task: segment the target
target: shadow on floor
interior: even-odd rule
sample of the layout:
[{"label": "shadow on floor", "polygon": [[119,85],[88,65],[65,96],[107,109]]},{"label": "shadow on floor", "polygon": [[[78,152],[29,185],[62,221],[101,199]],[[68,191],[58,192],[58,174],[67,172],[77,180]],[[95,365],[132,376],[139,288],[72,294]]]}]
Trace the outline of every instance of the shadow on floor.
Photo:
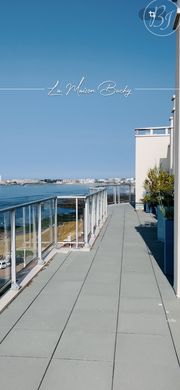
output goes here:
[{"label": "shadow on floor", "polygon": [[[150,226],[148,225],[141,225],[137,227],[136,228],[137,231],[141,236],[145,242],[150,252],[153,256],[163,273],[164,273],[164,243],[160,241],[157,240],[157,229],[156,224],[151,224]],[[173,285],[173,277],[170,275],[166,275],[167,278],[170,284]]]}]

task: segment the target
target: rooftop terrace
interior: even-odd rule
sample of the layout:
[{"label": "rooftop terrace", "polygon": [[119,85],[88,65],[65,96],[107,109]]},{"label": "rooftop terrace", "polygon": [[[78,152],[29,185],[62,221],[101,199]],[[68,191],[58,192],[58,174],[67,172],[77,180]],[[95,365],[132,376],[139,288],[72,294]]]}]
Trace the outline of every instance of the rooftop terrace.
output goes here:
[{"label": "rooftop terrace", "polygon": [[129,205],[122,205],[109,206],[109,216],[99,236],[90,252],[76,252],[58,253],[2,313],[0,319],[0,360],[1,374],[0,381],[2,389],[27,390],[133,390],[180,390],[180,302],[175,296],[173,290],[144,241],[142,231],[144,229],[146,237],[151,233],[153,228],[146,227],[148,222],[152,221],[151,217],[141,211],[137,212]]}]

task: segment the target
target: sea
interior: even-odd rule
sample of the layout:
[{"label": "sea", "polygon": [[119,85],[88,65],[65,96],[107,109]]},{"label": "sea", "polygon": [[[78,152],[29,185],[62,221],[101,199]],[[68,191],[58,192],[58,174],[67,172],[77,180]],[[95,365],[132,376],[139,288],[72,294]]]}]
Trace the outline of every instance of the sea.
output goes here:
[{"label": "sea", "polygon": [[[90,191],[90,187],[92,190],[92,185],[73,185],[67,184],[63,185],[53,184],[28,184],[24,185],[0,185],[0,210],[4,208],[15,206],[21,204],[46,198],[55,196],[80,195],[87,195]],[[125,185],[125,187],[122,186],[121,189],[122,193],[127,193],[128,189]],[[107,190],[110,194],[111,189]]]},{"label": "sea", "polygon": [[86,185],[69,185],[47,184],[29,184],[25,185],[0,185],[0,209],[15,206],[21,204],[46,198],[60,195],[84,195],[88,194],[90,190],[90,186]]}]

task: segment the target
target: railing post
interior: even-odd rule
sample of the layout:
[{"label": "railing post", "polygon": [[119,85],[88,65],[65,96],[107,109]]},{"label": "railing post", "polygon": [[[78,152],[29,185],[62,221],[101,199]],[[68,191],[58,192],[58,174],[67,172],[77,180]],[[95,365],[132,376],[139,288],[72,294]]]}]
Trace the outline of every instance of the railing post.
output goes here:
[{"label": "railing post", "polygon": [[26,211],[25,207],[22,208],[23,222],[23,239],[24,255],[24,268],[26,265]]},{"label": "railing post", "polygon": [[99,227],[101,223],[101,194],[100,192],[98,197],[99,199]]},{"label": "railing post", "polygon": [[94,238],[94,233],[95,217],[95,197],[96,196],[92,195],[91,211],[91,237]]},{"label": "railing post", "polygon": [[100,193],[98,193],[98,227],[100,224],[100,218],[101,208],[100,205],[101,207],[100,200]]},{"label": "railing post", "polygon": [[85,200],[85,204],[84,219],[84,241],[86,249],[88,246],[89,248],[88,232],[88,206],[89,198],[86,198]]},{"label": "railing post", "polygon": [[53,227],[53,209],[54,201],[52,198],[49,203],[50,203],[49,211],[50,213],[50,219],[49,217],[50,221],[50,243],[53,244],[54,244],[54,240]]},{"label": "railing post", "polygon": [[106,215],[106,202],[105,204],[106,200],[106,192],[104,189],[103,196],[103,220],[105,221],[106,217],[105,213]]},{"label": "railing post", "polygon": [[57,198],[55,198],[54,201],[55,216],[54,229],[54,244],[56,247],[57,243]]},{"label": "railing post", "polygon": [[100,208],[101,212],[100,219],[100,223],[102,226],[103,222],[103,191],[101,191],[100,196],[101,207]]},{"label": "railing post", "polygon": [[30,249],[31,245],[31,205],[29,205],[28,209],[28,213],[29,227],[29,246],[28,246]]},{"label": "railing post", "polygon": [[104,221],[104,189],[102,192],[102,224]]},{"label": "railing post", "polygon": [[38,264],[40,265],[44,264],[44,262],[42,258],[42,229],[41,212],[41,203],[39,203],[38,206]]},{"label": "railing post", "polygon": [[131,203],[131,185],[129,185],[129,203]]},{"label": "railing post", "polygon": [[16,290],[19,289],[19,285],[17,284],[16,277],[16,225],[16,212],[17,211],[13,210],[11,212],[11,288],[12,290]]},{"label": "railing post", "polygon": [[120,190],[121,188],[122,187],[118,186],[118,204],[122,203],[121,202],[120,198],[121,198]]},{"label": "railing post", "polygon": [[7,252],[9,252],[8,241],[8,237],[7,222],[7,214],[5,211],[4,216],[4,232],[5,248],[5,257],[7,260],[10,254]]},{"label": "railing post", "polygon": [[100,220],[101,216],[100,218],[101,212],[101,205],[100,196],[100,192],[98,195],[98,226],[100,226]]},{"label": "railing post", "polygon": [[117,187],[113,186],[113,193],[114,203],[116,206],[116,188]]},{"label": "railing post", "polygon": [[78,241],[79,233],[78,218],[78,198],[76,198],[76,250],[78,247]]},{"label": "railing post", "polygon": [[36,223],[37,219],[36,218],[37,214],[36,216],[36,209],[35,207],[37,206],[33,205],[32,208],[32,216],[33,232],[33,245],[34,257],[37,257],[37,238]]},{"label": "railing post", "polygon": [[99,215],[99,201],[98,194],[97,192],[96,199],[96,228],[97,228],[99,224],[99,219],[98,221]]},{"label": "railing post", "polygon": [[105,193],[106,194],[105,197],[105,215],[107,219],[108,211],[107,213],[108,202],[108,198],[107,189]]}]

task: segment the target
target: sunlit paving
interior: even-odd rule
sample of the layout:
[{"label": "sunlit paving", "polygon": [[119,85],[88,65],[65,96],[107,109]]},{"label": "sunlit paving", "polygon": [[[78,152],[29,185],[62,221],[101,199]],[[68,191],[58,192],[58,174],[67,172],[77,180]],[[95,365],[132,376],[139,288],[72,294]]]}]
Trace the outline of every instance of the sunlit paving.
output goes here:
[{"label": "sunlit paving", "polygon": [[[126,389],[137,388],[179,389],[180,377],[179,362],[180,354],[179,320],[180,303],[176,298],[172,288],[161,269],[162,247],[154,238],[155,220],[152,215],[136,210],[129,204],[109,205],[108,217],[91,251],[67,251],[63,253],[57,253],[43,266],[41,271],[31,282],[1,314],[0,323],[1,346],[0,350],[1,374],[1,385],[9,390],[12,385],[16,388],[23,388],[25,380],[27,389],[67,389],[75,388],[82,389]],[[13,371],[13,376],[7,375],[7,370]]]}]

